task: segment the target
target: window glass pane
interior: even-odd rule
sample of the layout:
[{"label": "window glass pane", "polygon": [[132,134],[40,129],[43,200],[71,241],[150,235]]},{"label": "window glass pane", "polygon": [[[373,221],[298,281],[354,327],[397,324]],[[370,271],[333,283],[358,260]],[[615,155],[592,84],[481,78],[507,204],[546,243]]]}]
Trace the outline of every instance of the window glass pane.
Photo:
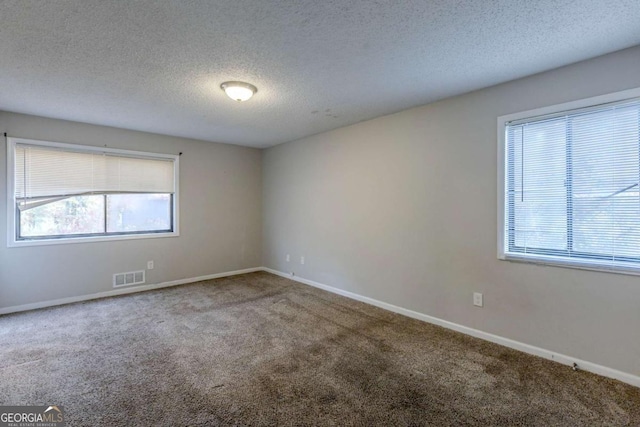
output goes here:
[{"label": "window glass pane", "polygon": [[172,207],[170,194],[124,194],[120,195],[107,195],[107,216],[108,218],[107,231],[111,233],[116,232],[159,231],[164,231],[171,230],[171,211]]},{"label": "window glass pane", "polygon": [[638,148],[638,109],[627,107],[577,116],[572,120],[574,173],[573,185],[574,203],[574,250],[603,256],[640,256],[640,202],[638,198],[639,155]]},{"label": "window glass pane", "polygon": [[566,172],[566,126],[565,118],[554,120],[524,125],[515,128],[511,142],[513,149],[513,164],[511,182],[513,189],[513,242],[517,247],[550,250],[567,250],[567,237],[566,188],[565,184]]},{"label": "window glass pane", "polygon": [[41,236],[55,236],[100,233],[104,232],[104,196],[76,196],[43,205],[20,212],[20,237],[27,238]]}]

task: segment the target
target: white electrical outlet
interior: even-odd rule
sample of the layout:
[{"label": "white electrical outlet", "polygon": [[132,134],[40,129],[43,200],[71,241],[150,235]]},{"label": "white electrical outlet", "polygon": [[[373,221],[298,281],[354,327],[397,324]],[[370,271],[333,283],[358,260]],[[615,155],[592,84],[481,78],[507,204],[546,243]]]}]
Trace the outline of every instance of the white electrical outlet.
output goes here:
[{"label": "white electrical outlet", "polygon": [[286,262],[290,262],[290,254],[287,254],[286,257]]},{"label": "white electrical outlet", "polygon": [[305,263],[305,257],[303,256],[301,256],[300,260],[300,264],[304,265]]},{"label": "white electrical outlet", "polygon": [[483,294],[481,293],[474,292],[473,295],[473,302],[474,306],[483,307]]},{"label": "white electrical outlet", "polygon": [[153,270],[154,268],[154,261],[152,260],[153,261],[148,261],[147,264],[147,269],[149,270]]}]

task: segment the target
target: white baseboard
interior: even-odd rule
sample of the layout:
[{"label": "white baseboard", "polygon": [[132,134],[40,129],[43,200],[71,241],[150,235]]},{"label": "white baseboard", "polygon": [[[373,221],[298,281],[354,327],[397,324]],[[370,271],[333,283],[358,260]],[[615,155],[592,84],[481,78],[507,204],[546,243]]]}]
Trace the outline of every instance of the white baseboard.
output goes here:
[{"label": "white baseboard", "polygon": [[513,340],[458,324],[387,303],[337,288],[268,268],[264,267],[264,271],[337,294],[375,306],[416,319],[437,325],[478,338],[530,354],[571,366],[575,363],[579,369],[621,381],[640,388],[640,376],[635,375],[583,360]]},{"label": "white baseboard", "polygon": [[0,308],[0,315],[31,310],[61,305],[90,300],[127,294],[175,286],[207,280],[249,273],[263,270],[262,266],[246,269],[219,273],[196,277],[181,279],[162,283],[128,287],[123,289],[118,289],[97,293],[85,295],[45,301],[22,305]]}]

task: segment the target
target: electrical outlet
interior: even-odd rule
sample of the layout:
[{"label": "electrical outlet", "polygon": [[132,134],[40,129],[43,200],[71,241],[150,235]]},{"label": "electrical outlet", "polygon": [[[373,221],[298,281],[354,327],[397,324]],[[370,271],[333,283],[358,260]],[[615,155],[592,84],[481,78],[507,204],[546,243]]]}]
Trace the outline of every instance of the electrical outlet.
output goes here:
[{"label": "electrical outlet", "polygon": [[305,257],[303,256],[301,256],[300,260],[300,264],[304,265],[305,263]]},{"label": "electrical outlet", "polygon": [[286,257],[286,262],[290,262],[290,254],[287,254]]},{"label": "electrical outlet", "polygon": [[483,294],[481,293],[474,292],[473,295],[473,302],[474,306],[483,307]]},{"label": "electrical outlet", "polygon": [[148,261],[147,264],[147,269],[149,270],[153,270],[154,268],[154,261],[152,260],[153,261]]}]

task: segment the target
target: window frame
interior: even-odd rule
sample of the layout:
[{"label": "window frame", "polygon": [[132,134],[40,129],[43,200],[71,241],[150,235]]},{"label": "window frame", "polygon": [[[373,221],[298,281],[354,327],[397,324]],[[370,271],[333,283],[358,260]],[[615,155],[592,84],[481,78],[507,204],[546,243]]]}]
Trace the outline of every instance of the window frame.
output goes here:
[{"label": "window frame", "polygon": [[[156,238],[179,237],[179,155],[146,152],[112,148],[55,142],[12,137],[6,137],[7,149],[7,247],[18,247],[97,242]],[[83,152],[115,154],[128,157],[170,160],[173,162],[174,176],[174,192],[171,197],[172,201],[171,211],[172,231],[150,231],[102,234],[87,234],[39,237],[24,239],[18,239],[18,218],[15,194],[15,152],[17,144],[24,144]]]},{"label": "window frame", "polygon": [[[509,252],[509,234],[507,230],[508,212],[506,180],[508,176],[507,125],[512,122],[527,119],[536,119],[569,111],[629,100],[640,97],[640,87],[622,91],[578,100],[501,116],[497,120],[497,157],[498,171],[497,182],[498,186],[497,237],[497,259],[502,260],[554,266],[625,274],[640,275],[640,264],[619,262],[615,265],[605,265],[597,261],[606,257],[567,258],[563,259],[553,255],[526,253]],[[562,251],[558,251],[558,255],[562,256]],[[544,251],[549,253],[549,249]]]}]

